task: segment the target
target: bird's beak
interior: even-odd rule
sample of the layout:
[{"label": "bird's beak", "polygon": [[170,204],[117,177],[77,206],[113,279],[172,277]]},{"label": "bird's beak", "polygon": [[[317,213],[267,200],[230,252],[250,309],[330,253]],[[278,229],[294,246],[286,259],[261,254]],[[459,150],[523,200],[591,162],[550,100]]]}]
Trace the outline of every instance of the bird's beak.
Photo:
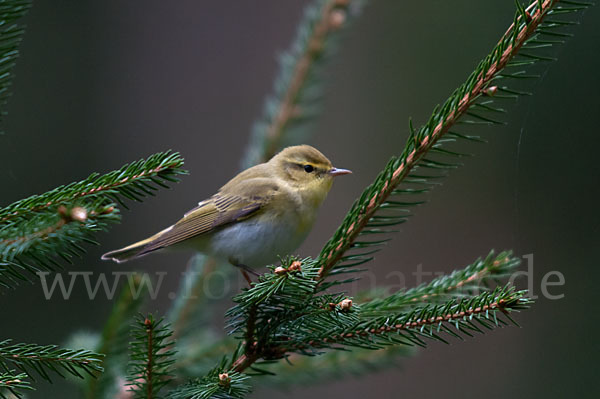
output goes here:
[{"label": "bird's beak", "polygon": [[328,171],[328,174],[335,177],[336,176],[344,175],[353,173],[352,172],[352,171],[345,169],[335,168],[333,168]]}]

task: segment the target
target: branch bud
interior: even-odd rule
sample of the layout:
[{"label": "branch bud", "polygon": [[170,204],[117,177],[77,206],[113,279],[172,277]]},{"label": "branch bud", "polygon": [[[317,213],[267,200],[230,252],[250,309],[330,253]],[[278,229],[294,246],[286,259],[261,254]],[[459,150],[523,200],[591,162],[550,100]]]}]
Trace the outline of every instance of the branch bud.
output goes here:
[{"label": "branch bud", "polygon": [[88,214],[86,209],[82,207],[74,207],[71,211],[70,213],[71,219],[81,222],[85,222],[88,218]]},{"label": "branch bud", "polygon": [[275,274],[280,276],[285,274],[287,273],[287,269],[283,268],[282,266],[278,266],[274,271]]},{"label": "branch bud", "polygon": [[60,215],[62,219],[68,219],[69,217],[69,213],[67,209],[64,205],[60,205],[57,209],[58,214]]},{"label": "branch bud", "polygon": [[114,211],[114,207],[112,206],[110,206],[108,207],[103,210],[102,210],[101,214],[109,214],[113,212]]},{"label": "branch bud", "polygon": [[486,95],[491,97],[495,95],[498,89],[498,87],[496,86],[492,86],[487,88],[482,92]]},{"label": "branch bud", "polygon": [[301,265],[303,264],[299,261],[294,261],[290,266],[288,269],[289,272],[296,271],[300,271],[302,270]]},{"label": "branch bud", "polygon": [[224,386],[229,386],[231,379],[228,374],[229,373],[220,373],[218,377],[219,379],[219,385]]},{"label": "branch bud", "polygon": [[86,209],[82,207],[75,207],[70,210],[64,205],[60,205],[57,209],[57,211],[61,218],[67,223],[73,221],[85,222],[88,217],[88,213]]},{"label": "branch bud", "polygon": [[353,303],[351,299],[347,298],[338,303],[341,309],[341,310],[346,311],[350,310],[352,306]]},{"label": "branch bud", "polygon": [[336,30],[342,27],[346,19],[346,14],[344,11],[340,10],[333,10],[330,15],[329,18],[329,24],[332,29]]}]

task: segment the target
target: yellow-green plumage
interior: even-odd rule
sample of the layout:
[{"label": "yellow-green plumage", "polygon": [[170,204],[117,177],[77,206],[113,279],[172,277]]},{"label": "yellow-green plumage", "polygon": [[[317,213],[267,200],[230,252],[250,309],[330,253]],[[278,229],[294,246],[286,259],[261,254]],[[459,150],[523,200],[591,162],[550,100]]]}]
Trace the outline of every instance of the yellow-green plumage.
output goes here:
[{"label": "yellow-green plumage", "polygon": [[347,170],[333,168],[330,161],[314,147],[303,145],[286,148],[267,162],[245,170],[233,178],[214,195],[185,214],[183,218],[170,227],[148,238],[121,249],[106,253],[101,259],[123,262],[166,247],[186,247],[225,259],[236,265],[259,267],[275,260],[278,255],[286,255],[300,245],[312,227],[318,209],[331,187],[334,176],[351,173]]}]

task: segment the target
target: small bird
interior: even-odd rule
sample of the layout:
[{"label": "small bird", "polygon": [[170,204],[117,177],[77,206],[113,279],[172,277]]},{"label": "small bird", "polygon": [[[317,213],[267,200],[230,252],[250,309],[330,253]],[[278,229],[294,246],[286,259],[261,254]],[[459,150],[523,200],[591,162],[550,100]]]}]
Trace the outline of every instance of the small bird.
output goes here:
[{"label": "small bird", "polygon": [[199,252],[227,261],[233,265],[254,273],[252,269],[274,263],[279,255],[287,255],[298,248],[308,234],[315,220],[318,209],[324,200],[332,185],[334,177],[351,173],[351,171],[333,167],[330,161],[318,150],[308,145],[300,145],[286,148],[265,163],[254,166],[238,174],[209,199],[202,201],[175,224],[146,239],[103,255],[102,259],[122,263],[168,247],[193,249]]}]

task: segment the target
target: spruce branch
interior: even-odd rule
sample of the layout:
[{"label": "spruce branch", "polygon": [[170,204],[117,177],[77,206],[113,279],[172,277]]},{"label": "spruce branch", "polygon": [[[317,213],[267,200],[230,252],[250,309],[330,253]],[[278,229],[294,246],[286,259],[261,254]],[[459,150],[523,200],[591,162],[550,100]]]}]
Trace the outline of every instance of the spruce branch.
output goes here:
[{"label": "spruce branch", "polygon": [[507,324],[503,317],[518,326],[509,313],[528,308],[532,301],[526,297],[526,291],[516,291],[513,286],[508,285],[490,292],[486,291],[476,296],[459,299],[453,299],[442,305],[434,305],[428,304],[414,309],[409,312],[372,317],[368,314],[363,316],[361,308],[356,310],[359,322],[346,329],[335,328],[336,323],[327,323],[335,329],[328,330],[329,336],[321,338],[323,329],[315,331],[314,338],[307,341],[307,336],[302,333],[306,326],[296,323],[296,332],[301,338],[289,337],[289,349],[308,351],[320,348],[330,348],[336,345],[353,346],[361,348],[376,349],[390,345],[414,345],[425,347],[426,343],[422,338],[448,343],[440,334],[444,333],[455,338],[461,338],[461,334],[473,337],[473,333],[482,333]]},{"label": "spruce branch", "polygon": [[102,371],[101,362],[101,355],[85,349],[77,350],[59,348],[55,345],[43,345],[19,343],[13,344],[11,340],[0,341],[0,367],[7,371],[10,370],[11,366],[22,372],[27,374],[30,378],[34,379],[33,370],[45,380],[51,382],[49,371],[51,371],[63,377],[68,374],[81,378],[86,374],[95,377]]},{"label": "spruce branch", "polygon": [[0,209],[0,226],[10,225],[20,218],[27,218],[48,208],[70,204],[82,198],[102,198],[110,202],[118,202],[126,208],[123,198],[139,201],[144,197],[152,194],[159,187],[168,188],[166,182],[178,182],[177,176],[186,173],[182,168],[183,160],[177,152],[173,153],[169,151],[155,154],[146,159],[141,159],[135,162],[125,165],[119,169],[103,175],[94,173],[82,181],[59,187],[44,194],[31,196]]},{"label": "spruce branch", "polygon": [[[280,359],[290,352],[313,354],[320,348],[329,348],[336,344],[372,349],[381,348],[386,339],[391,344],[413,344],[424,345],[418,334],[434,339],[439,337],[430,330],[425,331],[424,326],[434,325],[423,320],[456,322],[460,331],[469,335],[471,322],[459,318],[461,313],[475,317],[482,324],[487,324],[488,317],[492,317],[495,327],[505,322],[495,314],[499,311],[504,314],[527,307],[530,301],[524,297],[524,291],[515,292],[512,287],[499,288],[474,295],[469,291],[479,287],[483,281],[504,276],[515,267],[518,261],[505,252],[495,256],[491,254],[483,260],[479,260],[463,269],[414,289],[393,294],[383,299],[377,299],[361,304],[352,304],[352,300],[341,293],[333,294],[317,294],[315,290],[317,282],[314,277],[320,268],[318,261],[307,259],[300,261],[291,258],[284,263],[287,267],[271,268],[272,272],[262,275],[254,286],[233,298],[238,305],[227,313],[230,331],[245,340],[244,351],[233,363],[231,370],[241,372],[251,367],[260,359]],[[395,325],[384,331],[381,323],[402,320],[402,326]],[[393,332],[396,336],[390,338],[388,332]],[[418,326],[419,332],[412,331]],[[426,301],[424,295],[430,295]]]},{"label": "spruce branch", "polygon": [[177,176],[186,173],[181,168],[183,160],[178,153],[165,152],[155,154],[145,160],[141,160],[124,166],[120,169],[103,175],[95,173],[82,181],[59,187],[44,194],[31,196],[0,209],[0,287],[13,287],[20,281],[27,281],[33,275],[41,271],[53,271],[61,268],[57,256],[70,263],[73,258],[86,252],[81,243],[97,244],[93,237],[95,232],[108,229],[109,224],[120,220],[119,211],[114,202],[124,203],[125,198],[140,202],[144,196],[151,195],[160,187],[168,187],[165,183],[177,181]]},{"label": "spruce branch", "polygon": [[157,399],[162,388],[171,381],[173,358],[175,351],[170,349],[174,343],[170,339],[172,332],[169,324],[163,324],[163,319],[156,320],[151,314],[146,317],[139,316],[136,321],[136,328],[132,331],[133,339],[130,345],[130,357],[128,379],[127,384],[134,393],[134,398],[147,399]]},{"label": "spruce branch", "polygon": [[501,252],[496,256],[492,250],[484,259],[478,259],[463,269],[455,271],[448,275],[438,277],[428,283],[424,283],[417,287],[406,290],[401,290],[384,298],[374,298],[362,305],[363,314],[370,312],[382,312],[387,313],[402,310],[424,304],[434,304],[446,301],[451,298],[461,298],[483,290],[487,290],[488,282],[497,282],[501,279],[509,276],[520,264],[520,259],[513,257],[510,251]]},{"label": "spruce branch", "polygon": [[[483,260],[479,260],[463,269],[411,290],[398,292],[381,299],[374,299],[358,305],[342,293],[318,294],[316,276],[320,267],[318,261],[307,258],[301,261],[290,258],[283,262],[287,267],[271,268],[272,272],[262,275],[254,286],[233,298],[237,305],[227,313],[231,333],[245,341],[242,350],[232,363],[230,371],[243,372],[249,369],[255,372],[269,373],[256,367],[257,362],[287,358],[291,352],[307,355],[319,355],[322,349],[339,349],[351,347],[370,349],[379,349],[389,345],[425,345],[423,338],[447,341],[438,334],[444,332],[453,336],[460,336],[447,326],[452,324],[458,332],[468,336],[473,331],[483,332],[477,325],[490,329],[506,324],[503,317],[511,321],[510,312],[527,308],[531,302],[525,295],[525,291],[516,291],[510,285],[490,291],[481,286],[484,281],[507,275],[519,262],[505,252],[495,256],[491,254]],[[484,292],[473,293],[476,288]]]},{"label": "spruce branch", "polygon": [[21,219],[19,223],[12,224],[0,227],[0,258],[6,265],[6,269],[10,269],[10,274],[3,279],[6,283],[9,277],[14,277],[20,280],[26,280],[28,276],[20,272],[34,273],[41,270],[54,270],[61,267],[53,259],[58,255],[65,261],[71,263],[73,257],[78,257],[86,251],[78,244],[82,242],[97,244],[92,237],[94,232],[107,229],[108,223],[119,221],[118,209],[102,200],[96,200],[87,204],[78,203],[69,208],[62,205],[52,211],[48,209],[42,213],[33,215],[27,220]]},{"label": "spruce branch", "polygon": [[274,93],[265,102],[263,117],[255,123],[243,163],[244,168],[266,161],[278,152],[282,147],[293,144],[298,144],[303,140],[299,131],[307,120],[316,114],[316,106],[321,96],[323,81],[322,77],[324,66],[335,53],[340,31],[347,27],[360,12],[364,0],[316,0],[306,7],[303,18],[299,25],[296,37],[289,49],[280,58],[280,70],[274,84]]},{"label": "spruce branch", "polygon": [[[5,117],[6,113],[5,108],[10,92],[10,88],[14,76],[12,72],[19,54],[19,46],[25,31],[23,27],[18,23],[21,18],[25,16],[31,6],[31,0],[5,0],[0,5],[0,122]],[[4,133],[0,130],[0,134]]]},{"label": "spruce branch", "polygon": [[[526,9],[518,3],[513,23],[490,53],[471,74],[464,84],[455,91],[442,106],[436,107],[428,122],[418,130],[413,129],[411,121],[408,141],[400,156],[393,157],[371,185],[367,187],[359,199],[355,202],[342,223],[331,239],[326,243],[319,256],[320,267],[319,278],[323,279],[331,274],[350,272],[352,268],[373,259],[371,255],[385,240],[358,241],[359,236],[392,232],[389,227],[405,222],[410,215],[410,207],[421,204],[422,200],[404,199],[400,197],[427,193],[440,175],[434,172],[444,172],[460,165],[437,158],[464,156],[455,150],[446,148],[448,143],[459,140],[480,140],[476,137],[457,132],[456,127],[459,123],[483,125],[493,125],[502,123],[495,118],[505,111],[494,105],[494,99],[513,98],[524,93],[504,85],[505,81],[529,77],[523,69],[535,63],[549,61],[548,57],[535,53],[539,45],[552,46],[560,42],[546,40],[548,36],[565,35],[561,30],[567,23],[552,18],[557,15],[576,12],[585,8],[588,4],[580,3],[576,6],[554,0],[535,0]],[[345,255],[350,249],[358,249],[364,252]],[[425,168],[430,172],[419,172]],[[324,289],[331,284],[323,284]]]},{"label": "spruce branch", "polygon": [[33,388],[27,380],[30,377],[24,373],[15,373],[14,370],[10,370],[7,372],[0,372],[0,399],[8,399],[21,398],[23,395],[21,391],[24,390],[33,390]]}]

